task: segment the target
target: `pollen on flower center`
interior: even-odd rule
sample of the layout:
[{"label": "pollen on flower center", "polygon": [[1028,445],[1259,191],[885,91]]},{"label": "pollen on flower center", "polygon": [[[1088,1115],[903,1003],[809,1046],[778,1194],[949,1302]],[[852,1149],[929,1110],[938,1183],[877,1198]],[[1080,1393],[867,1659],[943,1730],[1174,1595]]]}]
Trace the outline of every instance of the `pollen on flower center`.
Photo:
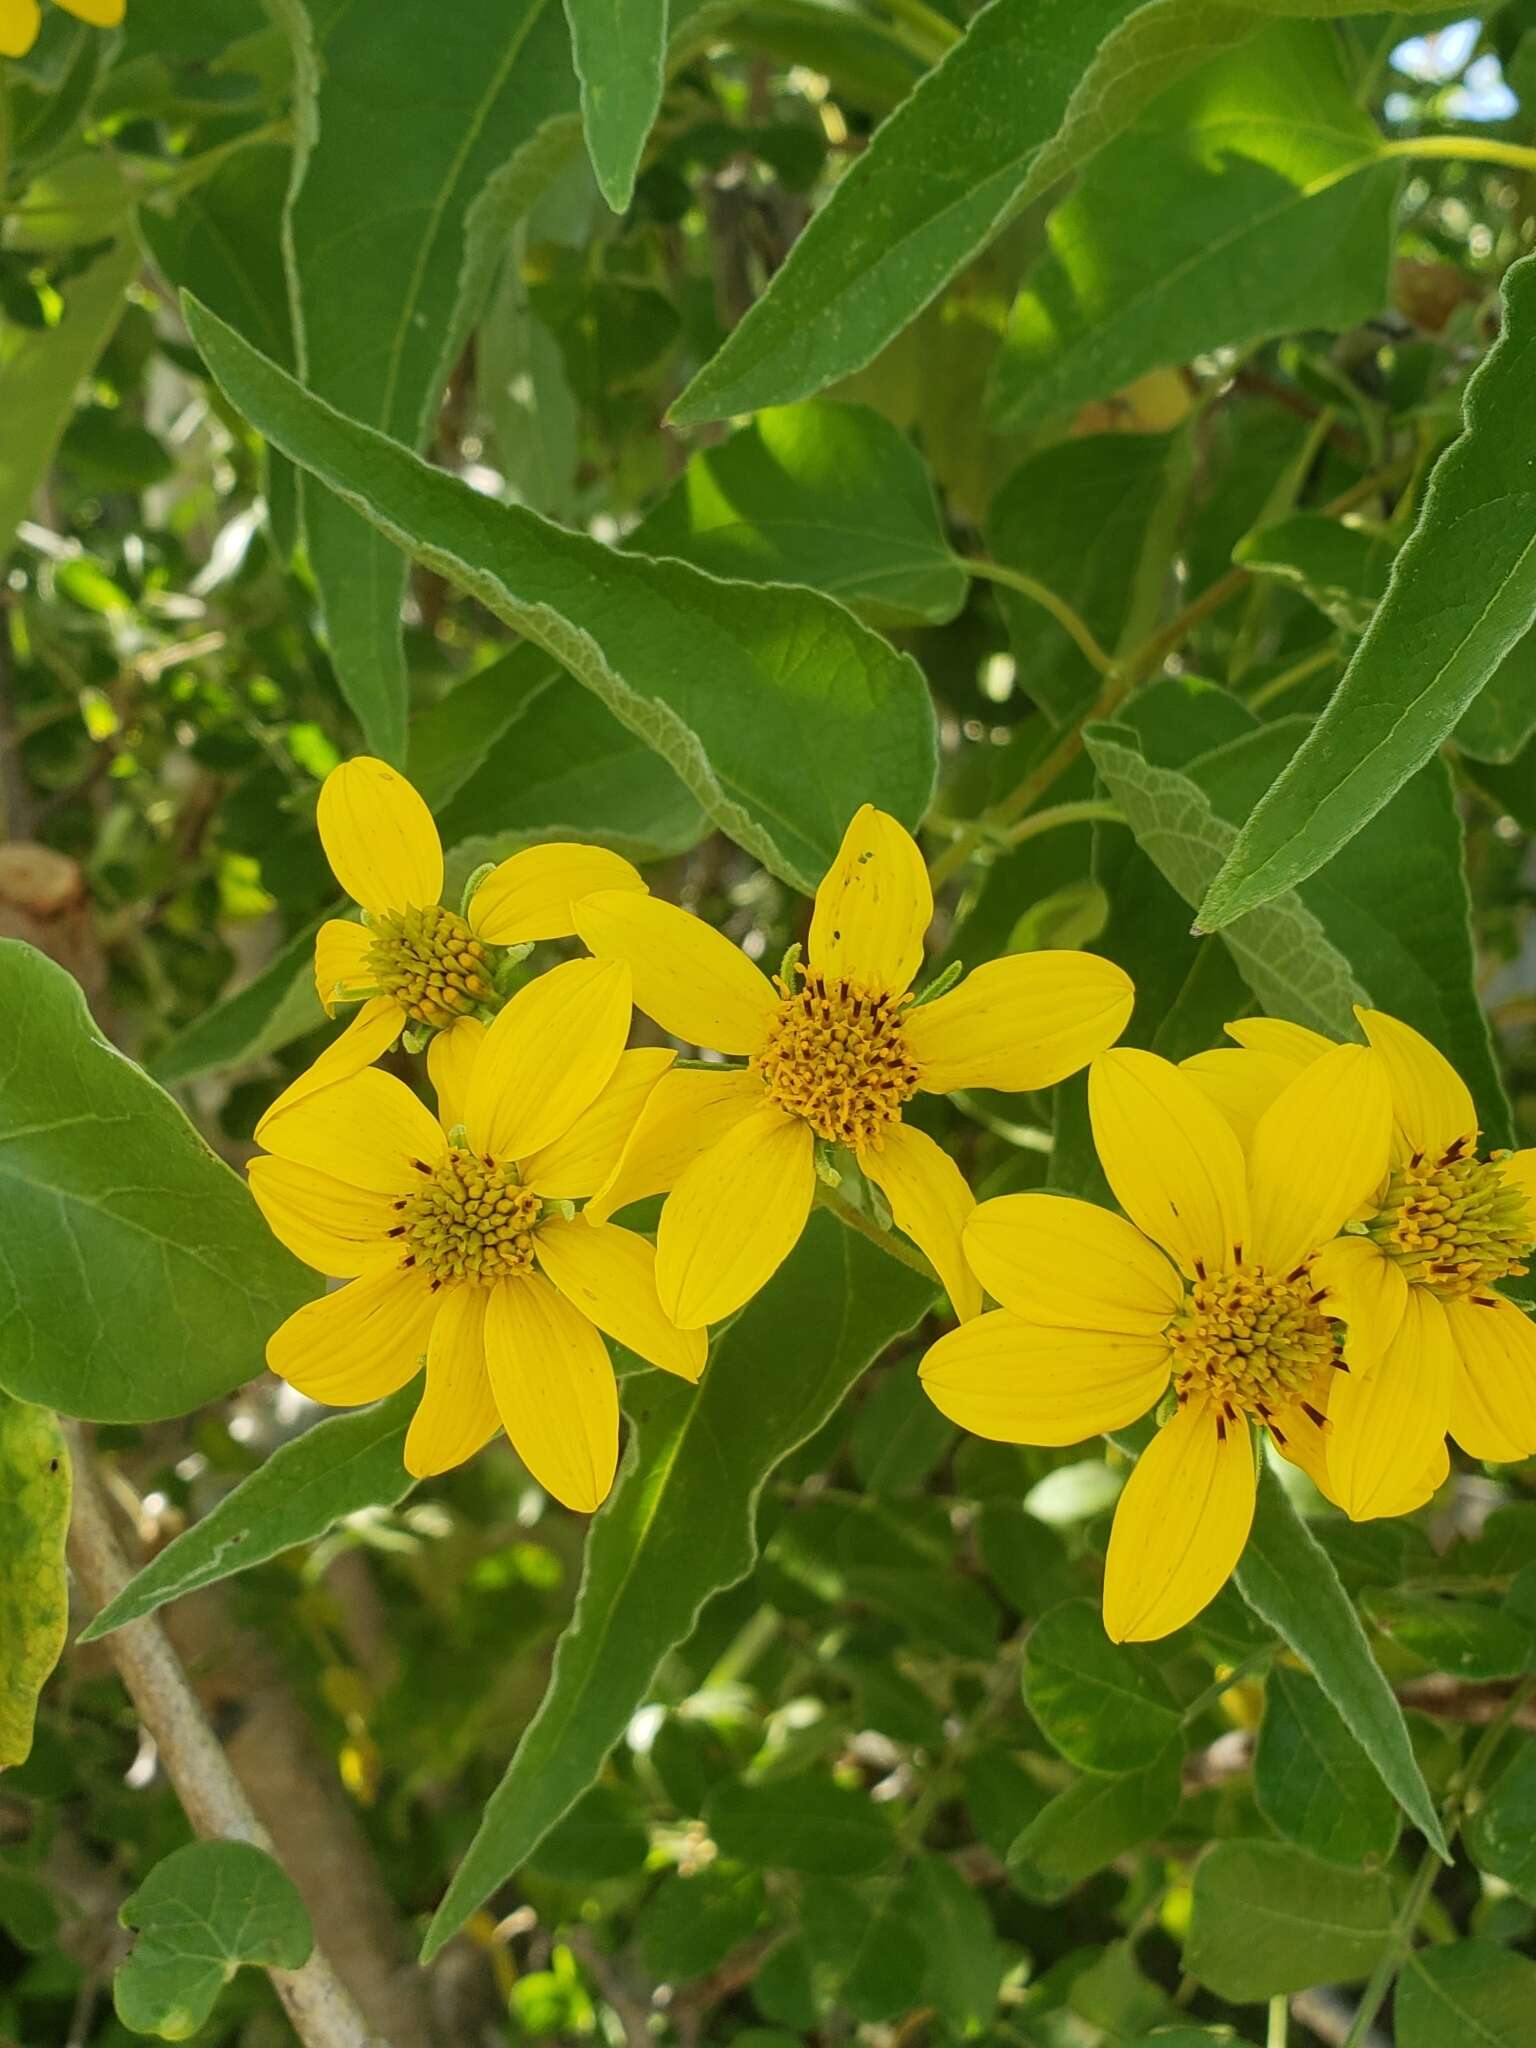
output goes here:
[{"label": "pollen on flower center", "polygon": [[1278,1278],[1255,1266],[1200,1278],[1187,1292],[1184,1305],[1167,1328],[1179,1401],[1205,1394],[1218,1403],[1227,1420],[1236,1422],[1239,1412],[1270,1425],[1275,1410],[1298,1399],[1334,1361],[1334,1329],[1317,1305],[1317,1293],[1305,1271]]},{"label": "pollen on flower center", "polygon": [[1471,1138],[1457,1141],[1436,1163],[1418,1157],[1393,1170],[1382,1205],[1368,1227],[1370,1236],[1402,1270],[1406,1279],[1452,1297],[1468,1294],[1507,1276],[1524,1274],[1536,1226],[1522,1192],[1501,1172],[1502,1153],[1483,1161],[1470,1151]]},{"label": "pollen on flower center", "polygon": [[386,913],[371,920],[372,943],[362,963],[384,993],[394,998],[414,1021],[441,1029],[492,997],[486,949],[459,915],[437,905]]},{"label": "pollen on flower center", "polygon": [[533,1259],[533,1233],[543,1208],[539,1196],[519,1185],[512,1171],[455,1148],[435,1171],[422,1165],[423,1184],[394,1204],[402,1219],[390,1234],[403,1240],[404,1264],[419,1266],[437,1286],[465,1280],[489,1283],[529,1269]]},{"label": "pollen on flower center", "polygon": [[755,1065],[764,1080],[769,1098],[790,1113],[804,1118],[821,1138],[853,1148],[879,1143],[885,1126],[899,1117],[902,1105],[917,1091],[918,1072],[901,1027],[901,1012],[908,998],[861,991],[844,979],[831,982],[811,971],[797,991],[775,978],[782,997]]}]

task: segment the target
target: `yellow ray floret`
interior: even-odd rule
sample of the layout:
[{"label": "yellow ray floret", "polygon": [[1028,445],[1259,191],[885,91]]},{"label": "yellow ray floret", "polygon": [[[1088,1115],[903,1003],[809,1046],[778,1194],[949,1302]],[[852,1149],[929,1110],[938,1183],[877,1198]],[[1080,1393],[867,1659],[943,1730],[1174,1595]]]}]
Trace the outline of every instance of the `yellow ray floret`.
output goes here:
[{"label": "yellow ray floret", "polygon": [[697,1381],[707,1358],[703,1329],[680,1330],[661,1309],[650,1242],[613,1224],[574,1220],[570,1208],[611,1174],[633,1117],[670,1062],[670,1054],[623,1050],[630,1019],[630,974],[624,963],[580,959],[557,967],[516,994],[493,1022],[436,1042],[430,1061],[441,1107],[435,1119],[403,1083],[372,1068],[291,1100],[264,1121],[265,1156],[250,1165],[251,1190],[276,1235],[308,1265],[347,1284],[300,1309],[269,1340],[270,1367],[310,1398],[340,1407],[380,1399],[425,1370],[423,1393],[405,1445],[407,1467],[421,1477],[468,1459],[501,1427],[536,1479],[567,1506],[590,1512],[610,1489],[618,1451],[618,1404],[602,1331],[660,1368]]},{"label": "yellow ray floret", "polygon": [[[1012,1195],[979,1204],[963,1229],[964,1251],[982,1286],[1001,1305],[939,1340],[919,1368],[925,1389],[945,1415],[979,1434],[1007,1441],[1059,1446],[1132,1424],[1174,1389],[1172,1413],[1139,1460],[1119,1503],[1106,1567],[1105,1626],[1115,1640],[1158,1638],[1193,1618],[1224,1584],[1246,1541],[1255,1503],[1254,1425],[1300,1463],[1314,1462],[1339,1367],[1336,1324],[1314,1270],[1317,1255],[1385,1174],[1391,1140],[1391,1102],[1383,1063],[1365,1047],[1338,1047],[1298,1071],[1255,1123],[1247,1148],[1193,1076],[1146,1051],[1105,1051],[1090,1065],[1090,1107],[1096,1148],[1124,1216],[1051,1194]],[[1397,1492],[1418,1484],[1428,1460],[1420,1455]]]},{"label": "yellow ray floret", "polygon": [[[1348,1329],[1345,1352],[1355,1378],[1330,1406],[1327,1491],[1356,1519],[1395,1511],[1404,1463],[1442,1457],[1446,1431],[1473,1457],[1512,1461],[1536,1453],[1536,1328],[1497,1284],[1525,1273],[1536,1245],[1536,1152],[1479,1152],[1477,1112],[1469,1089],[1444,1056],[1414,1028],[1381,1012],[1360,1008],[1356,1015],[1388,1078],[1394,1125],[1390,1166],[1343,1234],[1319,1255],[1316,1271]],[[1252,1019],[1227,1027],[1242,1047],[1199,1056],[1188,1069],[1237,1126],[1258,1113],[1280,1081],[1328,1053],[1330,1040],[1278,1020]]]},{"label": "yellow ray floret", "polygon": [[328,1015],[341,1003],[362,1005],[348,1026],[273,1109],[374,1063],[408,1025],[423,1032],[454,1033],[496,1005],[493,977],[496,949],[572,935],[572,902],[594,890],[643,893],[645,884],[627,861],[603,848],[574,843],[539,844],[512,855],[484,876],[462,914],[442,904],[445,858],[429,808],[407,779],[383,762],[364,755],[339,765],[322,785],[316,817],[322,843],[337,881],[363,912],[363,923],[330,918],[316,935],[316,988]]},{"label": "yellow ray floret", "polygon": [[[41,12],[37,0],[0,0],[0,57],[20,57],[30,50],[40,30]],[[108,28],[118,26],[124,18],[124,0],[57,0],[57,4],[74,17],[95,27]]]},{"label": "yellow ray floret", "polygon": [[609,1184],[600,1190],[588,1214],[602,1218],[643,1195],[670,1191],[658,1234],[657,1278],[662,1300],[677,1323],[691,1328],[733,1312],[767,1281],[797,1240],[812,1203],[818,1143],[846,1147],[889,1202],[894,1222],[927,1253],[962,1319],[980,1311],[980,1289],[966,1266],[960,1238],[974,1201],[954,1161],[904,1117],[915,1096],[969,1087],[1036,1090],[1066,1077],[1117,1039],[1130,1015],[1134,991],[1122,969],[1094,955],[1039,951],[988,963],[931,1003],[911,997],[934,907],[926,869],[913,837],[894,819],[867,804],[858,811],[816,896],[804,965],[771,980],[727,938],[680,908],[639,893],[598,890],[575,905],[575,928],[595,955],[629,963],[637,1006],[679,1039],[748,1064],[670,1072],[651,1095]]}]

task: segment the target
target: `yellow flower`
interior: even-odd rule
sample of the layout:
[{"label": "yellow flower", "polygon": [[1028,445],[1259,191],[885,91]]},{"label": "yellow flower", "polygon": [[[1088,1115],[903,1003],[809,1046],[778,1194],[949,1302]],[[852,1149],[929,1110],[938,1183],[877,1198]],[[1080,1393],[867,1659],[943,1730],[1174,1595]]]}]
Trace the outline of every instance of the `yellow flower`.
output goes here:
[{"label": "yellow flower", "polygon": [[576,929],[595,955],[630,963],[637,1007],[682,1040],[748,1060],[744,1067],[672,1072],[651,1097],[610,1183],[587,1212],[602,1217],[643,1196],[671,1189],[657,1232],[657,1281],[662,1301],[680,1326],[697,1327],[733,1312],[765,1283],[796,1243],[812,1204],[817,1140],[846,1146],[888,1200],[894,1220],[927,1253],[962,1318],[979,1311],[981,1295],[961,1253],[960,1232],[975,1202],[953,1160],[902,1115],[914,1094],[968,1088],[1037,1089],[1060,1080],[1116,1039],[1129,1017],[1135,992],[1123,970],[1098,956],[1041,951],[987,962],[948,995],[914,1006],[907,992],[919,968],[934,904],[917,844],[895,819],[867,805],[858,811],[816,896],[804,969],[772,982],[730,941],[685,911],[651,897],[604,890],[576,904]]},{"label": "yellow flower", "polygon": [[474,1022],[434,1040],[427,1055],[440,1100],[436,1120],[400,1080],[372,1068],[299,1098],[267,1120],[263,1140],[270,1154],[249,1166],[251,1190],[277,1236],[305,1263],[348,1284],[299,1309],[269,1340],[268,1365],[302,1393],[328,1405],[351,1406],[392,1394],[425,1366],[425,1389],[406,1440],[405,1463],[418,1476],[440,1472],[473,1455],[501,1426],[537,1481],[567,1506],[590,1512],[607,1496],[617,1460],[619,1404],[602,1331],[659,1367],[695,1382],[706,1363],[705,1332],[677,1330],[661,1313],[651,1244],[615,1225],[592,1226],[569,1211],[609,1173],[640,1106],[674,1055],[660,1050],[623,1051],[630,1019],[630,975],[622,964],[579,959],[556,967],[516,993],[489,1028]]},{"label": "yellow flower", "polygon": [[[1319,1260],[1318,1269],[1349,1329],[1344,1352],[1352,1370],[1331,1401],[1324,1490],[1358,1520],[1395,1512],[1397,1477],[1407,1463],[1446,1470],[1445,1433],[1476,1458],[1505,1463],[1536,1453],[1536,1327],[1495,1285],[1524,1271],[1536,1245],[1536,1150],[1479,1155],[1477,1115],[1469,1090],[1442,1054],[1417,1031],[1384,1013],[1360,1008],[1356,1013],[1388,1076],[1395,1113],[1391,1168],[1346,1233]],[[1254,1018],[1227,1027],[1243,1049],[1219,1049],[1191,1063],[1238,1123],[1260,1111],[1268,1095],[1329,1051],[1330,1040],[1296,1025]]]},{"label": "yellow flower", "polygon": [[303,1094],[345,1078],[380,1058],[408,1024],[438,1032],[455,1028],[493,998],[489,949],[572,935],[571,900],[596,889],[644,891],[645,884],[627,861],[603,848],[556,842],[527,848],[502,862],[481,881],[464,917],[441,904],[445,867],[440,838],[426,804],[405,778],[381,761],[365,755],[341,764],[327,777],[320,794],[316,824],[337,882],[364,910],[363,924],[331,918],[316,935],[316,989],[329,1015],[339,1002],[363,1005],[346,1029],[266,1113],[268,1118]]},{"label": "yellow flower", "polygon": [[[39,32],[42,17],[37,0],[0,0],[0,56],[20,57],[30,50]],[[56,0],[69,14],[93,26],[109,28],[119,25],[124,17],[124,0]]]},{"label": "yellow flower", "polygon": [[1250,1423],[1303,1464],[1313,1457],[1331,1398],[1336,1334],[1313,1268],[1316,1256],[1384,1175],[1392,1118],[1385,1072],[1371,1051],[1339,1046],[1294,1078],[1257,1122],[1247,1149],[1193,1078],[1149,1052],[1118,1048],[1090,1067],[1090,1111],[1098,1155],[1125,1217],[1068,1198],[1030,1193],[982,1202],[964,1230],[965,1251],[984,1287],[1002,1306],[940,1339],[919,1368],[926,1391],[944,1413],[979,1436],[1057,1446],[1130,1425],[1158,1403],[1172,1381],[1178,1404],[1136,1463],[1117,1506],[1106,1566],[1104,1626],[1116,1641],[1159,1638],[1194,1617],[1219,1590],[1241,1554],[1253,1516],[1256,1478]]}]

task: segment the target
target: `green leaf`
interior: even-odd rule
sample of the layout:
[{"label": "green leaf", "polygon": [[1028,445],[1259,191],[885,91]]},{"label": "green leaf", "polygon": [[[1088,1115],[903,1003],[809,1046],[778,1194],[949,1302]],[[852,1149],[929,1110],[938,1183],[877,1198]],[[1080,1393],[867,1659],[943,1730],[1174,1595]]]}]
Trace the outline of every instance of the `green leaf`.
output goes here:
[{"label": "green leaf", "polygon": [[1099,153],[1049,224],[1050,251],[1029,272],[1013,308],[993,376],[990,405],[1005,431],[1057,419],[1155,369],[1225,345],[1240,348],[1300,328],[1344,329],[1374,314],[1384,301],[1398,168],[1391,160],[1372,169],[1381,147],[1374,122],[1357,107],[1341,74],[1334,31],[1322,23],[1281,23],[1205,65],[1155,101],[1132,130]]},{"label": "green leaf", "polygon": [[651,1372],[628,1382],[631,1436],[618,1484],[591,1526],[581,1591],[546,1693],[427,1934],[426,1955],[435,1954],[478,1903],[524,1861],[591,1782],[649,1692],[663,1657],[689,1634],[704,1600],[743,1577],[755,1559],[755,1505],[767,1477],[787,1454],[819,1429],[870,1361],[927,1309],[931,1286],[822,1213],[813,1214],[802,1241],[775,1278],[716,1342],[705,1377],[696,1389]]},{"label": "green leaf", "polygon": [[765,1909],[765,1891],[759,1874],[709,1866],[689,1874],[670,1873],[642,1907],[636,1919],[635,1934],[647,1968],[660,1981],[686,1981],[714,1969],[739,1944],[752,1935]]},{"label": "green leaf", "polygon": [[1400,1705],[1370,1652],[1363,1629],[1329,1558],[1297,1515],[1276,1475],[1266,1465],[1261,1473],[1255,1522],[1235,1575],[1242,1596],[1304,1662],[1395,1798],[1439,1855],[1449,1860],[1443,1828],[1414,1752]]},{"label": "green leaf", "polygon": [[1260,1810],[1282,1836],[1323,1859],[1344,1864],[1384,1864],[1398,1840],[1400,1825],[1396,1802],[1320,1687],[1307,1675],[1277,1663],[1268,1676],[1253,1769],[1254,1798]]},{"label": "green leaf", "polygon": [[292,325],[278,232],[292,159],[286,147],[243,148],[180,197],[169,213],[146,205],[139,217],[140,234],[154,262],[174,291],[187,289],[234,325],[274,360],[290,365],[293,355]]},{"label": "green leaf", "polygon": [[850,1458],[860,1486],[869,1494],[897,1494],[916,1491],[956,1439],[957,1432],[926,1395],[915,1375],[898,1367],[877,1379],[864,1395],[854,1419],[850,1439]]},{"label": "green leaf", "polygon": [[801,1887],[800,1914],[813,1997],[822,2014],[840,2008],[868,2025],[890,2020],[922,2003],[927,1962],[924,1925],[914,1918],[908,1893],[890,1880],[859,1889],[839,1878],[812,1879]]},{"label": "green leaf", "polygon": [[[295,175],[286,224],[299,367],[312,392],[414,448],[424,441],[453,365],[490,291],[507,227],[578,146],[577,87],[560,0],[461,0],[447,19],[415,7],[376,12],[317,0],[285,0],[283,15],[294,43],[297,87]],[[407,565],[345,505],[306,484],[304,529],[338,679],[372,749],[394,760],[404,752],[407,698],[399,619]],[[380,204],[379,153],[389,137],[409,136],[409,148],[390,148],[386,204]]]},{"label": "green leaf", "polygon": [[1242,1840],[1217,1843],[1199,1862],[1194,1874],[1189,1931],[1184,1950],[1184,1967],[1198,1981],[1233,2003],[1249,2003],[1323,1983],[1347,1983],[1368,1976],[1392,1936],[1395,1906],[1392,1888],[1384,1874],[1348,1871],[1285,1844]]},{"label": "green leaf", "polygon": [[721,577],[804,584],[842,600],[873,625],[945,624],[964,606],[968,580],[946,543],[930,476],[913,446],[885,417],[862,405],[818,401],[764,412],[721,444],[694,454],[680,479],[631,536],[629,546],[647,554],[676,556]]},{"label": "green leaf", "polygon": [[0,1771],[24,1762],[31,1752],[37,1697],[63,1652],[68,1626],[68,1590],[64,1550],[70,1514],[71,1476],[67,1451],[57,1417],[50,1409],[15,1399],[0,1390],[0,1555],[6,1566],[0,1577]]},{"label": "green leaf", "polygon": [[1174,1743],[1149,1767],[1119,1776],[1085,1775],[1051,1799],[1025,1827],[1008,1852],[1006,1861],[1010,1880],[1029,1898],[1048,1903],[1064,1898],[1084,1879],[1168,1826],[1181,1804],[1182,1743]]},{"label": "green leaf", "polygon": [[626,556],[520,508],[496,506],[387,439],[330,411],[204,309],[189,302],[188,321],[220,383],[255,426],[423,562],[463,587],[563,663],[668,760],[719,826],[777,875],[810,892],[829,863],[859,802],[872,801],[914,825],[926,807],[934,774],[934,714],[920,670],[833,602],[812,592],[725,584],[681,564]]},{"label": "green leaf", "polygon": [[0,1104],[0,1382],[12,1393],[96,1421],[148,1421],[185,1413],[260,1372],[264,1342],[280,1321],[314,1292],[315,1279],[275,1242],[240,1180],[212,1154],[176,1105],[96,1032],[78,985],[66,972],[19,941],[0,941],[0,1071],[9,1077]]},{"label": "green leaf", "polygon": [[960,2038],[978,2032],[992,2020],[1004,1971],[1004,1956],[985,1897],[944,1857],[931,1855],[921,1858],[912,1874],[911,1887],[915,1923],[921,1931],[929,1959],[925,1993],[951,2030]]},{"label": "green leaf", "polygon": [[290,1879],[265,1852],[245,1842],[222,1840],[192,1842],[163,1859],[119,1910],[121,1925],[138,1931],[138,1938],[114,1978],[114,2003],[118,2018],[131,2032],[172,2040],[187,2040],[208,2020],[220,1991],[244,1963],[294,1971],[307,1962],[314,1943],[309,1916]]},{"label": "green leaf", "polygon": [[753,1868],[794,1870],[808,1876],[847,1879],[869,1875],[887,1864],[896,1848],[894,1834],[885,1813],[864,1792],[806,1772],[759,1782],[728,1780],[713,1788],[703,1814],[710,1833],[724,1854]]},{"label": "green leaf", "polygon": [[1299,512],[1246,534],[1233,550],[1233,560],[1258,575],[1300,591],[1334,624],[1353,635],[1364,632],[1387,585],[1395,549],[1392,537],[1313,512]]},{"label": "green leaf", "polygon": [[1088,1771],[1119,1773],[1150,1766],[1178,1734],[1181,1713],[1151,1654],[1135,1645],[1114,1645],[1106,1635],[1096,1602],[1072,1599],[1045,1615],[1028,1637],[1023,1670],[1024,1700],[1047,1738],[1073,1763]]},{"label": "green leaf", "polygon": [[[1128,725],[1100,723],[1084,728],[1088,752],[1144,850],[1187,902],[1194,904],[1236,839],[1235,829],[1217,816],[1206,793],[1187,775],[1148,761],[1139,735]],[[1270,1014],[1336,1034],[1353,1034],[1353,1004],[1366,998],[1347,962],[1328,939],[1318,919],[1295,894],[1287,893],[1221,934],[1250,987]]]},{"label": "green leaf", "polygon": [[1512,763],[1536,732],[1536,632],[1528,632],[1517,640],[1460,718],[1453,735],[1458,748],[1480,761],[1500,765]]},{"label": "green leaf", "polygon": [[608,1785],[594,1784],[554,1828],[543,1838],[529,1863],[542,1875],[567,1883],[588,1885],[631,1874],[644,1866],[649,1846],[647,1834],[631,1803]]},{"label": "green leaf", "polygon": [[1365,1604],[1373,1624],[1397,1644],[1436,1670],[1467,1681],[1518,1676],[1530,1669],[1536,1657],[1536,1640],[1530,1627],[1505,1609],[1434,1595],[1393,1591],[1368,1595]]},{"label": "green leaf", "polygon": [[253,1062],[320,1027],[325,1017],[314,986],[314,945],[321,918],[302,926],[254,978],[230,996],[210,1007],[166,1043],[149,1063],[149,1073],[168,1088],[208,1071]]},{"label": "green leaf", "polygon": [[1464,432],[1436,465],[1415,530],[1397,557],[1386,595],[1327,709],[1281,779],[1259,805],[1208,891],[1199,916],[1204,928],[1218,930],[1312,874],[1357,832],[1447,737],[1466,708],[1531,624],[1536,607],[1536,421],[1528,399],[1536,344],[1536,257],[1526,257],[1505,274],[1500,338],[1467,383]]},{"label": "green leaf", "polygon": [[327,1418],[281,1446],[217,1504],[215,1508],[156,1555],[80,1632],[79,1642],[92,1641],[192,1591],[263,1562],[294,1545],[315,1540],[341,1518],[373,1506],[393,1506],[415,1484],[403,1465],[404,1438],[421,1391],[414,1383],[388,1399],[359,1411]]},{"label": "green leaf", "polygon": [[1470,1820],[1465,1834],[1469,1851],[1480,1869],[1506,1882],[1526,1900],[1536,1902],[1536,1742],[1525,1738]]},{"label": "green leaf", "polygon": [[139,252],[131,235],[126,235],[62,288],[63,309],[55,326],[37,328],[0,324],[0,412],[7,424],[0,442],[0,528],[8,552],[15,529],[26,516],[35,490],[45,472],[74,409],[77,390],[110,339],[124,309],[124,293],[140,262]]},{"label": "green leaf", "polygon": [[[671,418],[687,426],[804,398],[868,363],[1002,227],[1036,196],[1075,170],[1130,123],[1149,100],[1216,53],[1262,30],[1278,16],[1370,13],[1375,0],[1114,0],[994,0],[973,18],[964,37],[881,126],[733,334],[676,402]],[[1433,12],[1430,0],[1414,0],[1404,13]]]},{"label": "green leaf", "polygon": [[580,87],[580,104],[586,144],[603,196],[616,214],[629,207],[641,154],[661,99],[669,0],[564,0]]},{"label": "green leaf", "polygon": [[1536,1963],[1489,1940],[1460,1940],[1412,1953],[1406,1960],[1394,1997],[1394,2018],[1398,2048],[1523,2048],[1530,2036],[1532,2010],[1536,2002]]},{"label": "green leaf", "polygon": [[[997,562],[1029,575],[1071,606],[1111,656],[1150,632],[1163,591],[1176,521],[1187,483],[1191,443],[1185,435],[1101,434],[1070,439],[1031,455],[999,490],[989,507],[986,538]],[[1017,662],[1018,685],[1057,726],[1080,717],[1094,697],[1101,678],[1069,634],[1039,605],[999,584],[997,592]]]}]

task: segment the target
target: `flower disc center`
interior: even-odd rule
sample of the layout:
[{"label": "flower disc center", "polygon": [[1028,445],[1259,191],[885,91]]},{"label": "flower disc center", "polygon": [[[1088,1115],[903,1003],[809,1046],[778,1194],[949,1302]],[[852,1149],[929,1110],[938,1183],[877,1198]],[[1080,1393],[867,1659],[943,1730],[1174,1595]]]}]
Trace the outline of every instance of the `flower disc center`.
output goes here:
[{"label": "flower disc center", "polygon": [[1313,1284],[1305,1273],[1280,1279],[1254,1266],[1201,1279],[1191,1287],[1166,1333],[1173,1352],[1173,1369],[1180,1401],[1194,1394],[1210,1395],[1234,1421],[1238,1411],[1267,1424],[1276,1409],[1298,1399],[1334,1360],[1334,1328],[1315,1304]]},{"label": "flower disc center", "polygon": [[829,982],[816,973],[807,973],[797,992],[778,980],[782,998],[755,1063],[771,1099],[790,1114],[804,1118],[821,1138],[855,1149],[880,1142],[880,1135],[918,1088],[918,1072],[899,1021],[906,997],[864,993],[844,980]]},{"label": "flower disc center", "polygon": [[492,997],[485,946],[474,936],[464,919],[441,905],[386,913],[371,920],[372,942],[363,963],[382,991],[395,999],[413,1021],[441,1029]]},{"label": "flower disc center", "polygon": [[540,1197],[518,1184],[510,1169],[490,1164],[468,1152],[454,1148],[435,1172],[428,1170],[424,1184],[395,1205],[403,1220],[391,1234],[405,1239],[407,1264],[417,1264],[438,1285],[465,1280],[489,1283],[529,1269],[533,1259],[533,1233],[543,1209]]},{"label": "flower disc center", "polygon": [[1393,1169],[1382,1206],[1369,1226],[1369,1234],[1398,1265],[1411,1284],[1426,1285],[1451,1297],[1468,1294],[1508,1276],[1524,1274],[1536,1225],[1522,1192],[1502,1173],[1499,1154],[1484,1161],[1464,1147],[1463,1140],[1435,1164],[1421,1159]]}]

